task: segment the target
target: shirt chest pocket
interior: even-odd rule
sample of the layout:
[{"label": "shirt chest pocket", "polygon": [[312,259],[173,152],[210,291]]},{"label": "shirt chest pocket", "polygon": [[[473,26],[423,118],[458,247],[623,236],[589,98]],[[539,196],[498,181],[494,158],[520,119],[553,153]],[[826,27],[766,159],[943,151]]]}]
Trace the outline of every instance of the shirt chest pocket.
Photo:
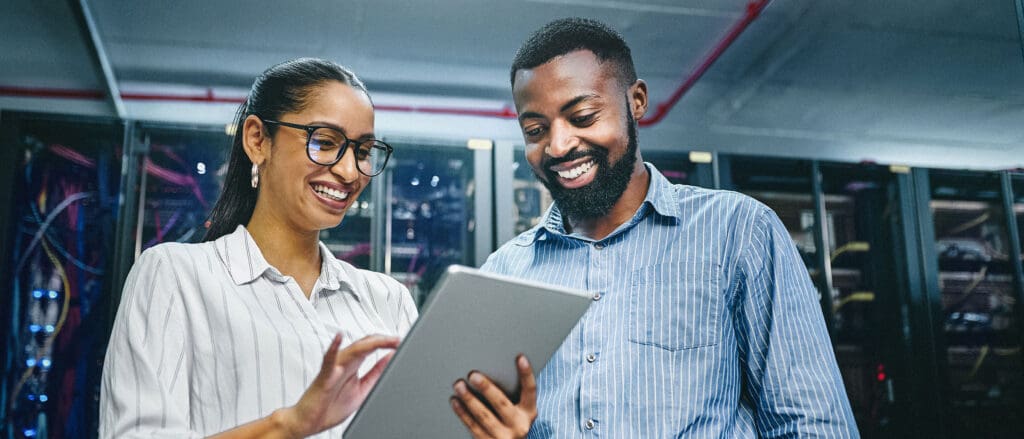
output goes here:
[{"label": "shirt chest pocket", "polygon": [[719,343],[723,299],[719,281],[721,274],[718,264],[704,260],[690,261],[652,265],[631,272],[631,287],[629,307],[629,340],[634,343],[652,346],[673,351],[715,345]]}]

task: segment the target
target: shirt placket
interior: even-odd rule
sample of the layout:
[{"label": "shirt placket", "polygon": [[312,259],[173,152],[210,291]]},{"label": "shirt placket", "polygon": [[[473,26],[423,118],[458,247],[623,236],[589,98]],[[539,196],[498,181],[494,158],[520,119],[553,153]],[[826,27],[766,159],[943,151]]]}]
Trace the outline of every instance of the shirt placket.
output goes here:
[{"label": "shirt placket", "polygon": [[602,365],[602,349],[605,344],[605,336],[602,331],[603,310],[601,308],[603,297],[610,288],[613,281],[610,268],[611,260],[611,251],[604,240],[587,244],[587,253],[588,267],[586,289],[592,293],[594,302],[588,312],[594,317],[582,320],[580,353],[582,357],[578,359],[581,368],[580,395],[580,416],[581,428],[587,437],[599,437],[601,430],[601,423],[604,418],[602,396],[606,390],[599,387]]},{"label": "shirt placket", "polygon": [[293,278],[283,276],[278,273],[269,273],[274,281],[280,283],[291,297],[292,301],[296,304],[307,322],[322,350],[326,350],[333,336],[327,329],[322,318],[321,318],[316,310],[315,303],[319,291],[322,287],[319,278],[313,289],[310,298],[306,298],[298,284]]}]

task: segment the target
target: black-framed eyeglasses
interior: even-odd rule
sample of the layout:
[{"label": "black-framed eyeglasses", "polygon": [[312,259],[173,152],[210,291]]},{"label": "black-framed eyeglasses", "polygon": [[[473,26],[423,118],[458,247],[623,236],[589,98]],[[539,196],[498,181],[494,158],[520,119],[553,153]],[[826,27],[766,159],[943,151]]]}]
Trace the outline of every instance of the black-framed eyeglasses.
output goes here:
[{"label": "black-framed eyeglasses", "polygon": [[393,151],[392,147],[381,140],[373,139],[358,141],[348,139],[342,132],[335,128],[327,126],[305,125],[260,118],[263,123],[282,126],[306,131],[307,135],[306,149],[307,157],[315,163],[324,166],[331,166],[340,161],[348,148],[352,145],[358,171],[367,176],[372,177],[380,174],[384,169]]}]

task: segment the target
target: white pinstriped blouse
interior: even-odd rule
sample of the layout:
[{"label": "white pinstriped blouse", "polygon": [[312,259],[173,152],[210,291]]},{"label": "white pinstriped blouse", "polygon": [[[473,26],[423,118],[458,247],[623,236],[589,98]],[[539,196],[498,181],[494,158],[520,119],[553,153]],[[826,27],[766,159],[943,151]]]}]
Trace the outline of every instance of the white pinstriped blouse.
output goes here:
[{"label": "white pinstriped blouse", "polygon": [[[267,263],[246,229],[240,225],[234,232],[211,242],[199,244],[162,244],[143,252],[128,276],[107,351],[101,387],[100,437],[198,437],[214,434],[271,414],[274,410],[294,404],[318,373],[323,355],[335,333],[342,332],[344,346],[364,336],[374,334],[405,336],[418,313],[406,288],[386,275],[356,268],[335,258],[321,242],[323,266],[308,300],[295,281]],[[316,437],[341,437],[347,422]],[[373,355],[364,365],[364,371],[378,359]]]},{"label": "white pinstriped blouse", "polygon": [[774,211],[742,194],[672,184],[648,163],[651,179],[646,198],[632,219],[599,242],[565,230],[556,204],[538,226],[518,236],[492,255],[482,269],[509,275],[601,293],[538,377],[538,414],[529,438],[792,438],[857,438],[857,430],[821,313],[815,289],[791,239]]}]

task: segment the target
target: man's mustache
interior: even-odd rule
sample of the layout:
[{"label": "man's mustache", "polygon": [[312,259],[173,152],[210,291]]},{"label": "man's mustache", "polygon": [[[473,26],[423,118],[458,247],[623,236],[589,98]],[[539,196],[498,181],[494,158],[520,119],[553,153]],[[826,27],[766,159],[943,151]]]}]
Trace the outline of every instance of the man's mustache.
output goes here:
[{"label": "man's mustache", "polygon": [[603,151],[597,148],[588,148],[583,150],[574,150],[561,157],[546,159],[543,163],[543,169],[550,173],[550,167],[587,157],[593,157],[597,162],[602,163],[606,155]]}]

